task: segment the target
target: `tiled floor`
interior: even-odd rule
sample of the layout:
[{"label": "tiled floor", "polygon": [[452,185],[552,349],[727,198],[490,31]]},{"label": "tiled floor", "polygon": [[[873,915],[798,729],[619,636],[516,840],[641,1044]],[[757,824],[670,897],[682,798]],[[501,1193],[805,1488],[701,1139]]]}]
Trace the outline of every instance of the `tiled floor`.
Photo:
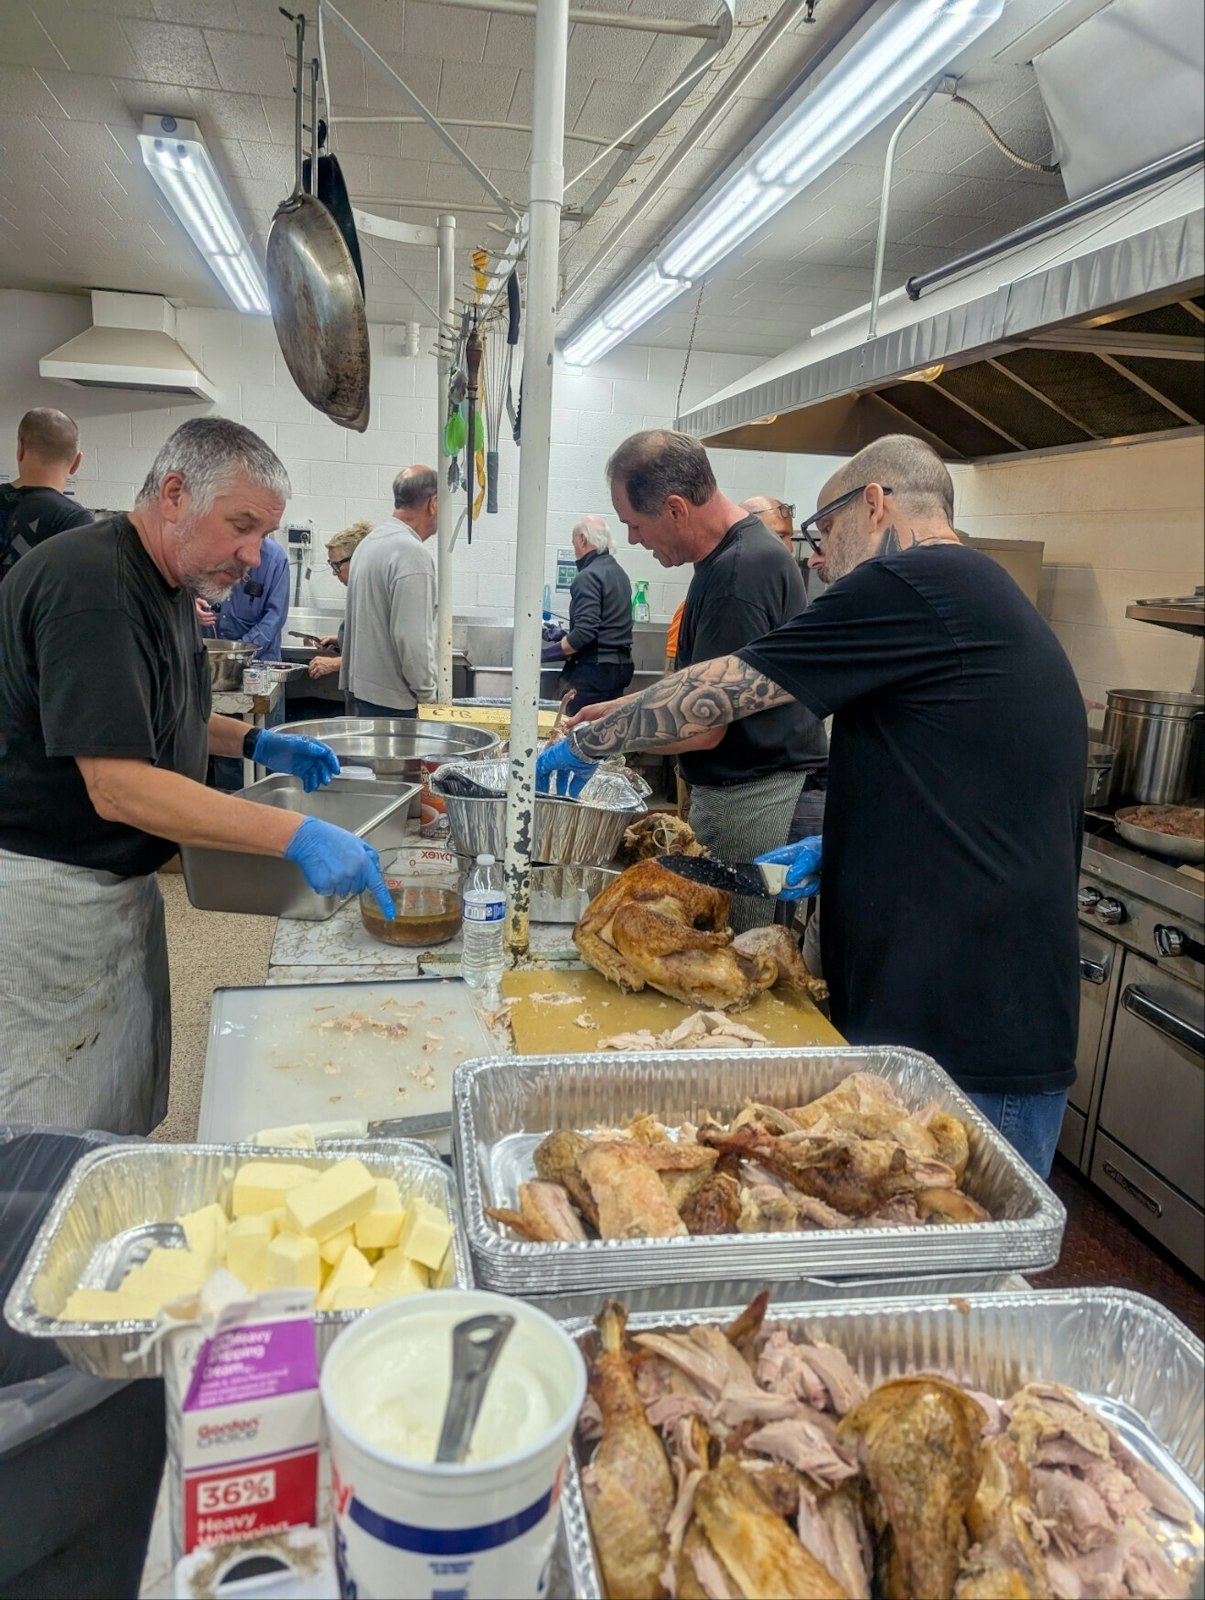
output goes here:
[{"label": "tiled floor", "polygon": [[1170,1256],[1158,1248],[1150,1238],[1061,1159],[1057,1159],[1050,1183],[1067,1209],[1068,1217],[1061,1259],[1055,1268],[1032,1278],[1035,1287],[1115,1286],[1139,1291],[1160,1302],[1199,1336],[1205,1336],[1205,1286]]}]

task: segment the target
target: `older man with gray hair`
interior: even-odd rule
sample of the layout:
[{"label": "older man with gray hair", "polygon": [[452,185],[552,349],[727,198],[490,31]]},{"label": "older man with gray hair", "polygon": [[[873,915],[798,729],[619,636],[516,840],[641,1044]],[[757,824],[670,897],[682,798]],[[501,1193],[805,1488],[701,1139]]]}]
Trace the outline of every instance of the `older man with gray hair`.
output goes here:
[{"label": "older man with gray hair", "polygon": [[565,659],[562,675],[562,698],[569,714],[620,695],[633,678],[631,592],[629,577],[614,557],[612,536],[604,518],[588,514],[580,519],[571,533],[578,574],[570,589],[569,629],[546,654],[555,661],[557,649]]},{"label": "older man with gray hair", "polygon": [[414,718],[419,703],[433,699],[436,688],[434,621],[437,589],[435,562],[427,546],[438,527],[438,476],[430,466],[418,464],[403,469],[393,481],[394,512],[361,541],[348,577],[345,643],[340,683],[350,697],[352,710],[363,717]]},{"label": "older man with gray hair", "polygon": [[352,834],[313,817],[250,803],[203,786],[208,755],[241,756],[318,788],[340,770],[333,752],[322,744],[212,713],[208,661],[199,634],[194,595],[220,602],[259,560],[262,541],[279,524],[289,492],[288,478],[277,456],[250,430],[224,418],[202,418],[182,424],[160,450],[131,512],[60,534],[25,554],[0,589],[0,1115],[3,1119],[146,1135],[167,1109],[171,1031],[164,915],[155,875],[181,843],[286,858],[322,895],[372,889],[387,916],[394,914],[375,852]]}]

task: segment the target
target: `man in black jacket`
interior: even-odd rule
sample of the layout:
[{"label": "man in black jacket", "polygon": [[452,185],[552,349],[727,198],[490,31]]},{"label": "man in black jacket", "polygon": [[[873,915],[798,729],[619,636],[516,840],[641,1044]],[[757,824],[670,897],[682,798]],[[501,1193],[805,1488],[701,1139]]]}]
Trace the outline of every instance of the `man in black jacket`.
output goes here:
[{"label": "man in black jacket", "polygon": [[17,478],[0,487],[0,582],[24,553],[58,532],[93,522],[92,513],[64,492],[69,479],[78,469],[82,460],[77,424],[64,412],[40,406],[25,413],[17,427]]},{"label": "man in black jacket", "polygon": [[560,653],[566,658],[562,674],[562,694],[567,696],[566,710],[569,714],[621,695],[633,677],[632,644],[631,583],[614,556],[611,535],[603,518],[585,515],[576,525],[571,538],[579,573],[570,590],[570,629],[559,642]]}]

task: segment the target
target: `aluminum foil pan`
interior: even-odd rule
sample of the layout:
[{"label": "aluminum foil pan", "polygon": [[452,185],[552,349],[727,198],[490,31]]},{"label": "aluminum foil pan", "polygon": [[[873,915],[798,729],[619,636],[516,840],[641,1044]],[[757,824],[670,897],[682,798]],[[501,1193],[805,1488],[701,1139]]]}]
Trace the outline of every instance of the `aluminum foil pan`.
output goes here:
[{"label": "aluminum foil pan", "polygon": [[[819,1047],[730,1053],[693,1051],[486,1059],[461,1063],[454,1079],[454,1154],[477,1285],[526,1297],[624,1290],[713,1279],[791,1282],[814,1278],[871,1279],[1039,1271],[1058,1261],[1066,1211],[1054,1194],[927,1055],[897,1047]],[[933,1099],[971,1125],[971,1152],[964,1188],[993,1215],[989,1223],[544,1244],[518,1241],[484,1215],[484,1205],[514,1207],[519,1183],[534,1176],[532,1151],[548,1131],[612,1126],[647,1112],[668,1123],[699,1120],[704,1112],[727,1122],[752,1098],[782,1108],[810,1102],[855,1071],[872,1072],[888,1080],[905,1104],[918,1109]]]},{"label": "aluminum foil pan", "polygon": [[539,923],[576,923],[595,896],[619,875],[616,871],[600,867],[573,865],[534,866],[531,875],[530,920]]},{"label": "aluminum foil pan", "polygon": [[[1114,1289],[1082,1289],[948,1298],[926,1295],[897,1300],[886,1306],[853,1300],[814,1305],[784,1303],[773,1306],[767,1326],[784,1321],[798,1326],[802,1336],[838,1345],[868,1385],[913,1372],[936,1372],[1001,1398],[1030,1381],[1045,1380],[1070,1386],[1115,1427],[1129,1448],[1175,1483],[1202,1521],[1203,1458],[1205,1454],[1205,1393],[1201,1380],[1203,1344],[1161,1306],[1143,1296]],[[570,1451],[562,1500],[562,1525],[575,1595],[580,1600],[604,1600],[579,1478],[582,1461],[576,1441]],[[666,1314],[632,1314],[629,1331],[728,1322],[743,1306],[731,1303],[727,1308]],[[592,1322],[580,1320],[564,1324],[589,1361],[598,1345]],[[1200,1569],[1192,1592],[1201,1593]]]},{"label": "aluminum foil pan", "polygon": [[[643,804],[624,810],[610,810],[563,798],[540,795],[534,800],[531,857],[536,863],[604,866],[614,858],[625,830],[635,816],[643,814]],[[442,796],[454,847],[460,855],[472,857],[490,852],[500,861],[505,854],[506,798],[464,798],[439,789],[439,770],[433,777],[434,790]],[[493,768],[494,761],[483,764]]]},{"label": "aluminum foil pan", "polygon": [[[61,1322],[56,1316],[76,1287],[112,1288],[152,1245],[162,1242],[162,1227],[183,1213],[217,1200],[229,1207],[233,1177],[247,1160],[279,1159],[320,1169],[348,1156],[357,1156],[377,1178],[396,1178],[403,1198],[418,1196],[446,1209],[453,1224],[451,1287],[473,1287],[472,1272],[454,1178],[430,1147],[414,1140],[325,1140],[319,1152],[250,1145],[129,1143],[104,1147],[79,1160],[45,1218],[4,1305],[5,1320],[20,1334],[53,1340],[68,1361],[82,1371],[104,1378],[132,1378],[159,1375],[162,1366],[158,1345],[137,1361],[125,1361],[155,1324],[149,1320],[94,1323]],[[359,1315],[349,1311],[318,1311],[314,1319],[320,1360],[342,1327]]]}]

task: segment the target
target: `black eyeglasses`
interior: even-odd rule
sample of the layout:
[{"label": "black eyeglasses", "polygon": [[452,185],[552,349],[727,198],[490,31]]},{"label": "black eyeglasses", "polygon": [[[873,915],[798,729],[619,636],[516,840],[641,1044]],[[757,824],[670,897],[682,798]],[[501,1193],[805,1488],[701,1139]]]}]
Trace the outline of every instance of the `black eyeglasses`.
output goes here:
[{"label": "black eyeglasses", "polygon": [[[848,491],[819,509],[800,524],[799,533],[816,555],[821,553],[820,543],[813,535],[810,530],[822,520],[848,505],[864,492],[868,485],[864,485]],[[893,492],[890,487],[882,486],[882,493],[886,496]]]},{"label": "black eyeglasses", "polygon": [[793,522],[797,507],[793,504],[779,503],[771,509],[784,515]]},{"label": "black eyeglasses", "polygon": [[337,575],[340,570],[344,565],[348,564],[351,558],[348,557],[337,560],[328,560],[328,565],[331,571]]}]

